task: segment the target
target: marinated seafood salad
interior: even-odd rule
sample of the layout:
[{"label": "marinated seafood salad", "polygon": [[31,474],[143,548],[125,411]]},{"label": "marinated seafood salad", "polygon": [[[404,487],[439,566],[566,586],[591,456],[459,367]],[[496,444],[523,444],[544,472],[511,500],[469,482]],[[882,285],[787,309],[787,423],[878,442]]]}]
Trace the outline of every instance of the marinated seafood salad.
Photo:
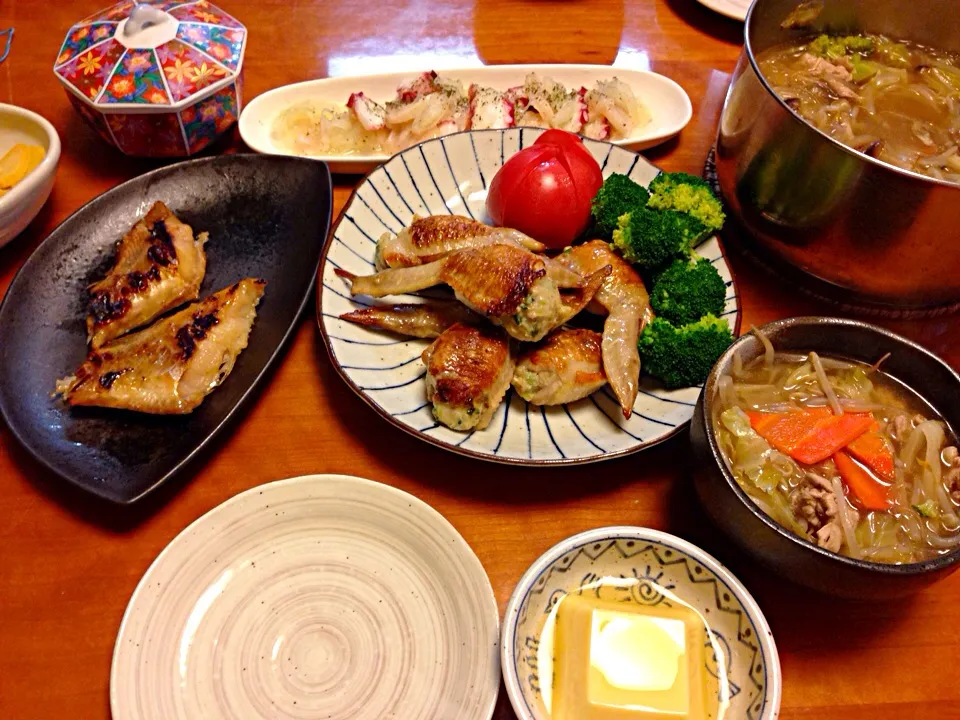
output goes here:
[{"label": "marinated seafood salad", "polygon": [[361,91],[352,93],[342,109],[314,101],[306,101],[293,105],[278,116],[272,129],[273,141],[295,153],[308,155],[397,152],[424,140],[468,129],[493,129],[526,126],[561,129],[599,140],[615,140],[628,137],[638,128],[650,123],[650,112],[636,97],[629,86],[615,77],[597,83],[591,88],[570,89],[550,78],[529,73],[523,84],[504,91],[475,84],[465,85],[456,78],[441,76],[431,71],[398,88],[396,97],[383,104],[368,97]]}]

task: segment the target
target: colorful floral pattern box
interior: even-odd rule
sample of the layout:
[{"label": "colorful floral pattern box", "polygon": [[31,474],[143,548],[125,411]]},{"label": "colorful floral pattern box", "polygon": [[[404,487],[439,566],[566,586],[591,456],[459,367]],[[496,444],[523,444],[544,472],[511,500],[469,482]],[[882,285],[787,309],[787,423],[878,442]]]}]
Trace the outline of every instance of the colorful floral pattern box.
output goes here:
[{"label": "colorful floral pattern box", "polygon": [[239,21],[205,0],[151,1],[143,2],[123,2],[87,18],[69,30],[53,68],[75,108],[102,138],[128,155],[156,157],[188,156],[200,151],[236,122],[242,103],[242,67],[247,31]]}]

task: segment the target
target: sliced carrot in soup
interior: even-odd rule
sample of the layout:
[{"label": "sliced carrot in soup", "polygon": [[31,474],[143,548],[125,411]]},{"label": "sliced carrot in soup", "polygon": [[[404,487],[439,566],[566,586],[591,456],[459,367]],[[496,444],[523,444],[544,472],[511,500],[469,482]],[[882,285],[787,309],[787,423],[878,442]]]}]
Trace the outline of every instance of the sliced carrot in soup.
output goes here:
[{"label": "sliced carrot in soup", "polygon": [[793,447],[789,454],[801,463],[812,465],[827,459],[869,430],[875,420],[871,413],[846,413],[842,415],[828,417],[818,420],[812,431]]},{"label": "sliced carrot in soup", "polygon": [[846,446],[845,451],[867,466],[882,479],[888,482],[892,482],[895,476],[893,455],[890,446],[884,436],[880,434],[878,425],[874,423],[869,432],[865,433],[854,440]]},{"label": "sliced carrot in soup", "polygon": [[833,458],[842,479],[859,504],[868,510],[887,510],[890,503],[888,486],[884,485],[875,478],[844,451],[838,451]]},{"label": "sliced carrot in soup", "polygon": [[829,408],[823,408],[810,408],[782,413],[771,413],[747,412],[754,430],[774,447],[783,453],[790,454],[795,446],[813,431],[819,421],[833,416]]}]

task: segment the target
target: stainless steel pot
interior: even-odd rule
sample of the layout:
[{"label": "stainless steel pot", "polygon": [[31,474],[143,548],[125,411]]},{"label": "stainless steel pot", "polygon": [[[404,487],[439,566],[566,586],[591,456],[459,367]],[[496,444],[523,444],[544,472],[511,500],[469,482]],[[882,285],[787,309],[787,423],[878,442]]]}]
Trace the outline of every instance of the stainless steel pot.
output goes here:
[{"label": "stainless steel pot", "polygon": [[728,91],[719,125],[716,162],[720,186],[727,205],[753,240],[760,255],[787,270],[798,268],[808,274],[802,281],[823,294],[853,304],[922,308],[960,302],[960,187],[893,167],[850,149],[806,123],[775,94],[760,73],[755,56],[773,46],[823,32],[870,32],[911,40],[942,49],[960,51],[956,20],[960,15],[960,0],[823,0],[820,14],[803,28],[783,29],[780,25],[797,5],[797,0],[756,0],[746,20],[744,47]]}]

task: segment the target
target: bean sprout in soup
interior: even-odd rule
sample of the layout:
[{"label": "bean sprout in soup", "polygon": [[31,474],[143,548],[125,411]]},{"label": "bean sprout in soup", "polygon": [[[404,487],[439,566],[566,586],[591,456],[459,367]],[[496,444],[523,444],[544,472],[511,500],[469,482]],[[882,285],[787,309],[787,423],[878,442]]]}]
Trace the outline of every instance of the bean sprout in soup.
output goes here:
[{"label": "bean sprout in soup", "polygon": [[816,355],[775,352],[768,342],[767,353],[744,365],[737,357],[731,373],[720,378],[712,421],[720,448],[739,485],[762,510],[781,525],[818,546],[849,557],[884,563],[910,563],[934,558],[960,546],[960,466],[956,438],[942,418],[917,394],[875,366]]},{"label": "bean sprout in soup", "polygon": [[812,40],[769,49],[758,56],[759,67],[771,86],[790,107],[812,125],[844,144],[892,165],[943,180],[960,183],[960,56],[909,42],[897,42],[879,35],[833,36],[822,35]]}]

